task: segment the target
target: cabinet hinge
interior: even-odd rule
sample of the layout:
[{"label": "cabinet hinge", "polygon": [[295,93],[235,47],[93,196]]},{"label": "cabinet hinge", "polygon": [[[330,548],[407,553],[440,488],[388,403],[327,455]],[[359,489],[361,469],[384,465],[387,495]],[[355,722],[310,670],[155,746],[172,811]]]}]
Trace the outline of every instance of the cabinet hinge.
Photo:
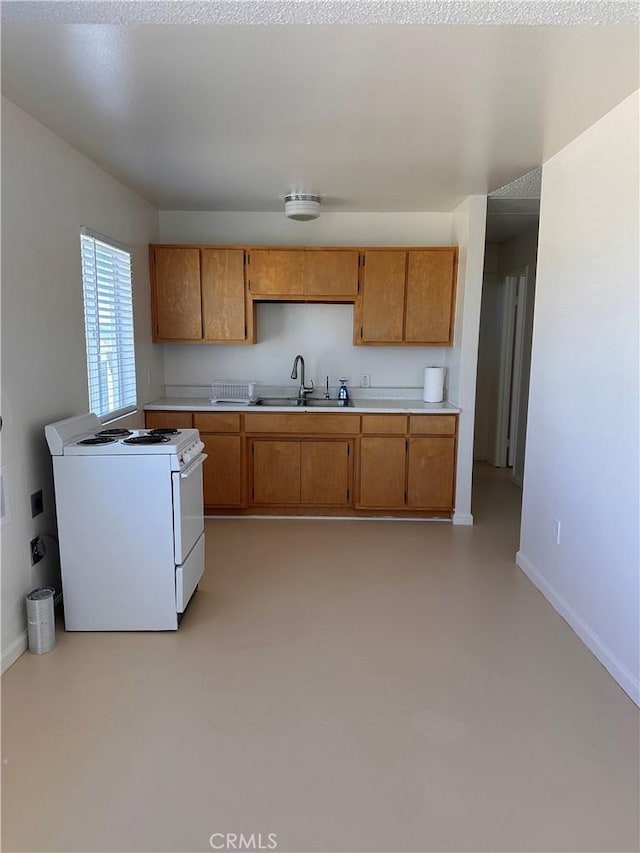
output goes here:
[{"label": "cabinet hinge", "polygon": [[363,326],[361,326],[360,333],[360,337],[362,340],[363,336]]},{"label": "cabinet hinge", "polygon": [[405,450],[408,450],[408,439],[405,439]]},{"label": "cabinet hinge", "polygon": [[249,265],[250,265],[250,254],[248,251],[245,256],[246,264]]},{"label": "cabinet hinge", "polygon": [[350,445],[347,445],[347,455],[350,456]]},{"label": "cabinet hinge", "polygon": [[347,501],[349,501],[350,497],[350,491],[348,487],[347,492]]},{"label": "cabinet hinge", "polygon": [[247,326],[245,322],[244,329],[244,337],[246,340],[247,336]]},{"label": "cabinet hinge", "polygon": [[251,282],[249,278],[247,281],[247,285],[248,291],[251,291]]},{"label": "cabinet hinge", "polygon": [[362,257],[362,265],[364,268],[366,260],[366,256],[364,254]]}]

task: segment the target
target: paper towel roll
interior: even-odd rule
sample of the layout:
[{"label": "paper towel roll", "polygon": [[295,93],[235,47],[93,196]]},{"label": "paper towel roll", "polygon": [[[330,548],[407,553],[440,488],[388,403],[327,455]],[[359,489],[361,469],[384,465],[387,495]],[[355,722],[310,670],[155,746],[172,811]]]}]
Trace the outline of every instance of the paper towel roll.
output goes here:
[{"label": "paper towel roll", "polygon": [[424,372],[424,382],[423,401],[436,403],[443,401],[444,391],[444,386],[445,368],[441,367],[425,367]]}]

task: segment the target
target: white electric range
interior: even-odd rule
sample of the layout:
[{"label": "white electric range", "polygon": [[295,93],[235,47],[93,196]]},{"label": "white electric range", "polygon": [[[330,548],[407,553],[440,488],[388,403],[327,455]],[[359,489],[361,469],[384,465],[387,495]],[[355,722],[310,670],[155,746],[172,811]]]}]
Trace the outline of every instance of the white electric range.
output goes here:
[{"label": "white electric range", "polygon": [[204,571],[204,531],[202,463],[207,458],[197,430],[104,430],[96,414],[84,414],[45,426],[45,433],[53,462],[66,631],[174,630]]}]

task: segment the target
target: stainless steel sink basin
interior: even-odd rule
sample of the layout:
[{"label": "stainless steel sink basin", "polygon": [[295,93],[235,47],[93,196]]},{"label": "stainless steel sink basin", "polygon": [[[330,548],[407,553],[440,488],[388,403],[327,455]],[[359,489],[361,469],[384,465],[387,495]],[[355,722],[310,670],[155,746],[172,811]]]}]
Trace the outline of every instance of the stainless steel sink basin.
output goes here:
[{"label": "stainless steel sink basin", "polygon": [[289,397],[277,398],[279,397],[265,397],[263,398],[258,398],[255,403],[256,406],[289,407],[297,407],[301,406],[303,402],[297,397],[293,398]]},{"label": "stainless steel sink basin", "polygon": [[303,405],[310,407],[335,408],[343,408],[351,405],[350,401],[347,401],[335,399],[313,398],[307,398]]},{"label": "stainless steel sink basin", "polygon": [[[345,401],[336,399],[314,398],[309,398],[303,399],[296,397],[265,397],[256,399],[255,406],[285,407],[300,407],[323,408],[345,408]],[[352,404],[347,400],[346,406]]]}]

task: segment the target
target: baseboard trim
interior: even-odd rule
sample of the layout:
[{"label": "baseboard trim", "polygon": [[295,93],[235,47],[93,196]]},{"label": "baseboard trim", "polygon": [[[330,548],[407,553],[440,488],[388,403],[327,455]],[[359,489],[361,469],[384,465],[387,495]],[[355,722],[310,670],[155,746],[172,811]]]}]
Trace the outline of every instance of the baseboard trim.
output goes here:
[{"label": "baseboard trim", "polygon": [[2,651],[1,664],[1,669],[2,675],[14,664],[28,648],[28,640],[27,631],[24,631],[15,639],[11,642],[7,648]]},{"label": "baseboard trim", "polygon": [[452,521],[453,525],[466,526],[473,526],[474,522],[472,514],[468,513],[459,513],[455,510],[454,512]]},{"label": "baseboard trim", "polygon": [[518,566],[569,625],[592,653],[605,668],[636,705],[640,706],[640,682],[632,673],[602,641],[599,637],[590,627],[575,611],[522,552],[518,551],[516,555],[516,562]]}]

